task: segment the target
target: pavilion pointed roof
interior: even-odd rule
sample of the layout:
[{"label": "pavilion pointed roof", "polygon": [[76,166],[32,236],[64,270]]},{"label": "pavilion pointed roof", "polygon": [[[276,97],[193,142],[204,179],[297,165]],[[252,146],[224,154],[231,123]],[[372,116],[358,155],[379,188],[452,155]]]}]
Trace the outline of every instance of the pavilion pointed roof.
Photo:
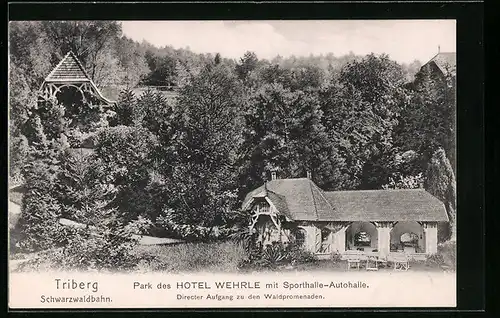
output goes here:
[{"label": "pavilion pointed roof", "polygon": [[[75,54],[71,51],[69,51],[48,75],[42,84],[40,91],[42,92],[44,87],[48,85],[53,85],[60,86],[69,85],[78,87],[74,85],[85,85],[90,88],[85,90],[92,92],[94,96],[101,100],[103,103],[108,105],[115,104],[115,101],[113,101],[104,97],[87,72]],[[52,93],[56,93],[53,90]],[[51,94],[47,95],[51,97]]]},{"label": "pavilion pointed roof", "polygon": [[91,79],[88,75],[84,68],[76,56],[72,51],[69,51],[45,79],[46,82],[71,82],[75,81],[79,82],[86,81],[91,81]]}]

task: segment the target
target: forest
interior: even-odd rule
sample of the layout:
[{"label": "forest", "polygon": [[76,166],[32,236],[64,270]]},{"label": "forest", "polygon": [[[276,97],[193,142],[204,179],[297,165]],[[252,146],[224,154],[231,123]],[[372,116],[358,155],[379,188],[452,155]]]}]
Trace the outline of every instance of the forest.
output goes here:
[{"label": "forest", "polygon": [[[9,22],[9,130],[10,178],[12,182],[22,182],[26,190],[22,200],[22,212],[15,235],[11,236],[11,249],[28,252],[64,247],[64,259],[68,262],[87,252],[101,255],[88,261],[114,265],[127,259],[131,233],[178,238],[193,241],[224,240],[249,219],[239,208],[244,195],[269,179],[269,171],[276,170],[280,178],[304,177],[309,170],[314,182],[323,190],[399,189],[423,187],[443,202],[452,221],[450,229],[442,232],[441,242],[455,236],[455,78],[438,79],[418,74],[422,61],[401,65],[384,55],[333,55],[276,57],[270,60],[260,58],[252,51],[235,60],[216,54],[197,54],[188,49],[154,46],[146,42],[139,43],[123,36],[120,23],[107,21],[35,22]],[[45,78],[68,51],[74,52],[102,93],[113,92],[117,102],[113,109],[103,109],[78,102],[66,108],[57,102],[37,103],[37,93]],[[82,229],[64,228],[58,221],[61,217],[88,225]]]}]

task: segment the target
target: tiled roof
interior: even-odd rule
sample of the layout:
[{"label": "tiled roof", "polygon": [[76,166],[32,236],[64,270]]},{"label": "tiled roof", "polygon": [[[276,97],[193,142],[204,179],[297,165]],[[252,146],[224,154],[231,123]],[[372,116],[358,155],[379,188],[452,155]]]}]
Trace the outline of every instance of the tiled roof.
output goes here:
[{"label": "tiled roof", "polygon": [[267,191],[266,195],[269,199],[280,212],[289,218],[293,219],[293,217],[288,209],[288,205],[287,205],[285,197],[277,194],[271,191]]},{"label": "tiled roof", "polygon": [[46,82],[63,81],[90,81],[90,79],[83,67],[74,54],[70,51],[59,63],[52,71],[45,80]]},{"label": "tiled roof", "polygon": [[[340,191],[324,192],[310,180],[306,178],[297,179],[280,179],[271,181],[266,184],[267,196],[280,212],[294,220],[309,221],[317,220],[322,221],[449,221],[443,203],[429,193],[422,189],[391,190]],[[247,194],[243,206],[253,198],[265,193],[266,189],[262,186]]]},{"label": "tiled roof", "polygon": [[[281,206],[286,205],[286,212],[281,212],[286,215],[295,220],[315,220],[328,214],[331,215],[333,210],[319,188],[310,180],[306,178],[298,178],[296,179],[279,179],[270,181],[266,183],[267,191],[279,196],[279,201],[268,194],[268,198],[273,202],[279,210],[278,204]],[[248,194],[245,199],[243,205],[249,202],[252,197],[257,196],[265,190],[263,185]]]},{"label": "tiled roof", "polygon": [[405,189],[401,190],[372,190],[346,191],[324,192],[329,201],[338,210],[338,218],[343,221],[449,221],[443,203],[435,197],[423,189]]},{"label": "tiled roof", "polygon": [[425,64],[428,64],[432,62],[435,63],[438,68],[446,75],[449,73],[455,73],[456,69],[456,53],[452,52],[441,52],[443,53],[439,53],[435,56],[428,62]]}]

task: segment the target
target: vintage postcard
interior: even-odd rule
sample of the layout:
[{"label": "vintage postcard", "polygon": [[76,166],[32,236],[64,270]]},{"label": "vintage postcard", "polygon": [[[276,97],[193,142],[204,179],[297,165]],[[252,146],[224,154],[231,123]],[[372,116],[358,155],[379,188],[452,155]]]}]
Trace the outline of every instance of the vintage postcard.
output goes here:
[{"label": "vintage postcard", "polygon": [[9,26],[9,303],[10,309],[143,308],[229,308],[456,307],[456,20],[294,20],[202,21],[57,21],[10,21]]}]

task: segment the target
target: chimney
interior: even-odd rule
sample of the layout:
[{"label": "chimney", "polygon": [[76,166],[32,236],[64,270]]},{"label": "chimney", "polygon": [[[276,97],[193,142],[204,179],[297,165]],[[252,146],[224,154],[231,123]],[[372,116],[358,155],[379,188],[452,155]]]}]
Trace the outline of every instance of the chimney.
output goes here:
[{"label": "chimney", "polygon": [[312,175],[310,170],[307,170],[307,177],[308,179],[312,179]]},{"label": "chimney", "polygon": [[438,55],[440,52],[440,45],[438,45]]},{"label": "chimney", "polygon": [[271,180],[276,180],[277,178],[277,174],[276,170],[272,170],[271,173]]}]

